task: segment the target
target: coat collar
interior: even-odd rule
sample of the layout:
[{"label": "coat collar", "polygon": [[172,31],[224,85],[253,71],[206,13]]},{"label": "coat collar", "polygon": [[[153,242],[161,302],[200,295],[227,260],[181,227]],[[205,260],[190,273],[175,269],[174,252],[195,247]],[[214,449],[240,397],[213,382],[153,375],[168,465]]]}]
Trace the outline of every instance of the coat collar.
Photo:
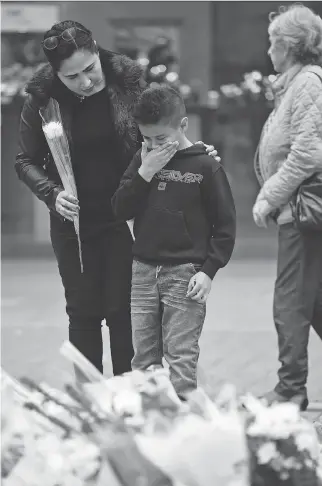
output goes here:
[{"label": "coat collar", "polygon": [[303,65],[299,64],[294,64],[296,65],[291,66],[287,71],[279,75],[274,83],[272,87],[275,97],[279,97],[286,92],[288,88],[299,72],[301,72],[303,68]]},{"label": "coat collar", "polygon": [[[141,83],[142,71],[140,67],[137,63],[125,56],[99,48],[99,53],[103,71],[106,79],[106,86],[112,88],[116,88],[127,95],[134,94]],[[50,64],[46,63],[31,79],[26,86],[26,92],[32,95],[38,100],[40,104],[46,104],[51,97],[60,102],[70,103],[79,101],[79,97],[69,90],[59,79],[54,72]]]},{"label": "coat collar", "polygon": [[[116,140],[119,146],[120,154],[120,169],[122,174],[125,171],[135,152],[138,150],[140,138],[138,127],[133,117],[133,107],[138,97],[145,87],[145,82],[142,76],[142,71],[139,65],[127,57],[107,51],[99,48],[99,52],[103,70],[106,80],[106,90],[112,112],[112,119],[116,136]],[[46,108],[51,97],[58,101],[65,128],[68,132],[71,145],[72,143],[70,132],[71,115],[73,104],[80,104],[80,98],[71,92],[59,79],[54,73],[50,65],[47,64],[32,78],[27,87],[26,91],[35,97],[38,101],[40,110]]]},{"label": "coat collar", "polygon": [[307,65],[303,66],[302,64],[297,63],[291,67],[283,74],[279,75],[277,79],[272,86],[272,89],[274,94],[275,100],[278,104],[281,98],[286,92],[293,83],[299,74],[302,74],[306,72],[317,72],[321,77],[322,73],[322,67],[315,65]]}]

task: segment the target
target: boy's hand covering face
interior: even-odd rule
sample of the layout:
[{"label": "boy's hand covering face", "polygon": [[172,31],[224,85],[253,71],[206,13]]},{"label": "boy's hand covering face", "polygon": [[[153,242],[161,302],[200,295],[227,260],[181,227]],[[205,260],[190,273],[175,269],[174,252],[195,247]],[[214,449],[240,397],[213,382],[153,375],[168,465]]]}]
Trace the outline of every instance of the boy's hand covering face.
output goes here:
[{"label": "boy's hand covering face", "polygon": [[161,170],[171,159],[175,154],[178,148],[179,144],[176,140],[175,142],[166,142],[155,149],[148,151],[147,145],[144,141],[142,144],[141,160],[142,162],[141,166],[139,170],[139,174],[148,182],[150,182],[155,174]]},{"label": "boy's hand covering face", "polygon": [[211,288],[212,281],[208,275],[203,272],[199,272],[191,278],[189,283],[186,297],[191,298],[191,299],[200,303],[205,303],[207,299],[210,292]]}]

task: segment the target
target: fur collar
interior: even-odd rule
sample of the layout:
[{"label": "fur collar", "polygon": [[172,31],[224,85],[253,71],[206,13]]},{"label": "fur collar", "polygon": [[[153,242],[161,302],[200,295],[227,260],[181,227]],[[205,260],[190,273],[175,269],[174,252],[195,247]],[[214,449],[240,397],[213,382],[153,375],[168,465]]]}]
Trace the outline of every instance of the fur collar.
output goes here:
[{"label": "fur collar", "polygon": [[[104,74],[106,78],[106,82],[107,86],[114,87],[129,95],[136,93],[140,85],[140,80],[142,77],[142,71],[139,65],[134,61],[123,55],[118,54],[99,48],[99,53]],[[50,97],[57,99],[57,101],[70,101],[77,98],[59,79],[55,74],[50,64],[46,63],[43,67],[38,70],[27,84],[26,88],[26,92],[34,96],[42,104],[46,104]]]},{"label": "fur collar", "polygon": [[[133,107],[138,97],[145,87],[142,70],[137,63],[125,56],[108,51],[99,48],[99,52],[103,71],[106,79],[106,89],[112,110],[113,123],[116,135],[122,156],[121,166],[121,170],[124,171],[131,160],[135,152],[138,150],[140,137],[138,127],[133,118]],[[70,108],[76,103],[80,103],[80,98],[69,90],[59,79],[55,74],[50,64],[47,64],[37,72],[27,85],[26,92],[34,96],[39,104],[39,107],[45,109],[50,98],[54,98],[58,101],[62,113],[65,113],[65,128],[69,128],[68,123]]]}]

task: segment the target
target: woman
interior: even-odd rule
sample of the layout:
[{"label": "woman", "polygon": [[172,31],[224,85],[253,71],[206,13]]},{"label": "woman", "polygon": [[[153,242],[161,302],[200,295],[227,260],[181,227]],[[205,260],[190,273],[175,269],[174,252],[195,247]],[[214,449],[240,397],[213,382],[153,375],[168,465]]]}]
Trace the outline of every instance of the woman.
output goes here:
[{"label": "woman", "polygon": [[[130,315],[131,256],[132,238],[128,226],[115,220],[110,201],[119,184],[122,175],[141,143],[137,126],[132,116],[133,105],[145,86],[140,67],[127,57],[98,48],[89,30],[78,22],[64,21],[55,25],[45,33],[42,45],[49,63],[35,75],[28,85],[26,90],[29,95],[22,110],[20,128],[20,150],[15,165],[18,176],[50,210],[50,228],[51,240],[65,291],[66,309],[69,319],[69,339],[95,366],[98,370],[103,371],[101,322],[105,319],[110,331],[110,342],[113,371],[115,375],[130,371],[133,354]],[[53,158],[42,129],[42,113],[46,112],[47,121],[56,120],[58,115],[50,110],[53,105],[59,112],[71,155],[74,182],[77,189],[77,198],[64,189]],[[83,273],[80,266],[78,241],[72,221],[79,216]]]},{"label": "woman", "polygon": [[255,169],[259,181],[262,186],[253,209],[254,220],[258,226],[266,226],[269,217],[273,217],[279,226],[278,262],[274,298],[274,317],[278,338],[280,368],[278,372],[279,381],[275,389],[264,395],[264,399],[269,403],[291,400],[296,403],[304,410],[308,405],[306,385],[308,372],[308,359],[307,352],[310,326],[312,326],[322,340],[322,232],[300,232],[294,222],[290,202],[300,184],[315,173],[322,170],[322,19],[307,7],[296,4],[272,17],[269,29],[270,47],[268,52],[275,70],[280,73],[273,87],[275,95],[275,107],[263,129],[255,163]]}]

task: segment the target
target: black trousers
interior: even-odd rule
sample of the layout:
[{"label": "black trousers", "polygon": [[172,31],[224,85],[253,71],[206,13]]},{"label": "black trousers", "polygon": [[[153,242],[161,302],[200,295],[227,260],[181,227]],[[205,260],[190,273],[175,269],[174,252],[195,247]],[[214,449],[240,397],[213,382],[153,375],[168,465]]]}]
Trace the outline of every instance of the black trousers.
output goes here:
[{"label": "black trousers", "polygon": [[131,370],[131,362],[133,354],[130,308],[130,301],[132,270],[132,238],[127,225],[109,230],[102,235],[87,240],[82,243],[82,249],[84,272],[80,271],[77,239],[73,230],[63,231],[61,222],[51,221],[51,241],[57,260],[60,274],[65,291],[66,309],[69,319],[69,341],[80,350],[97,369],[103,372],[102,358],[103,354],[102,332],[101,327],[104,318],[109,329],[111,356],[114,376]]},{"label": "black trousers", "polygon": [[289,398],[297,394],[307,395],[306,386],[308,371],[308,348],[309,334],[311,325],[322,340],[322,232],[312,232],[302,233],[291,223],[280,226],[279,232],[277,276],[275,285],[274,302],[274,317],[278,338],[280,368],[278,372],[279,382],[275,389],[279,393]]}]

